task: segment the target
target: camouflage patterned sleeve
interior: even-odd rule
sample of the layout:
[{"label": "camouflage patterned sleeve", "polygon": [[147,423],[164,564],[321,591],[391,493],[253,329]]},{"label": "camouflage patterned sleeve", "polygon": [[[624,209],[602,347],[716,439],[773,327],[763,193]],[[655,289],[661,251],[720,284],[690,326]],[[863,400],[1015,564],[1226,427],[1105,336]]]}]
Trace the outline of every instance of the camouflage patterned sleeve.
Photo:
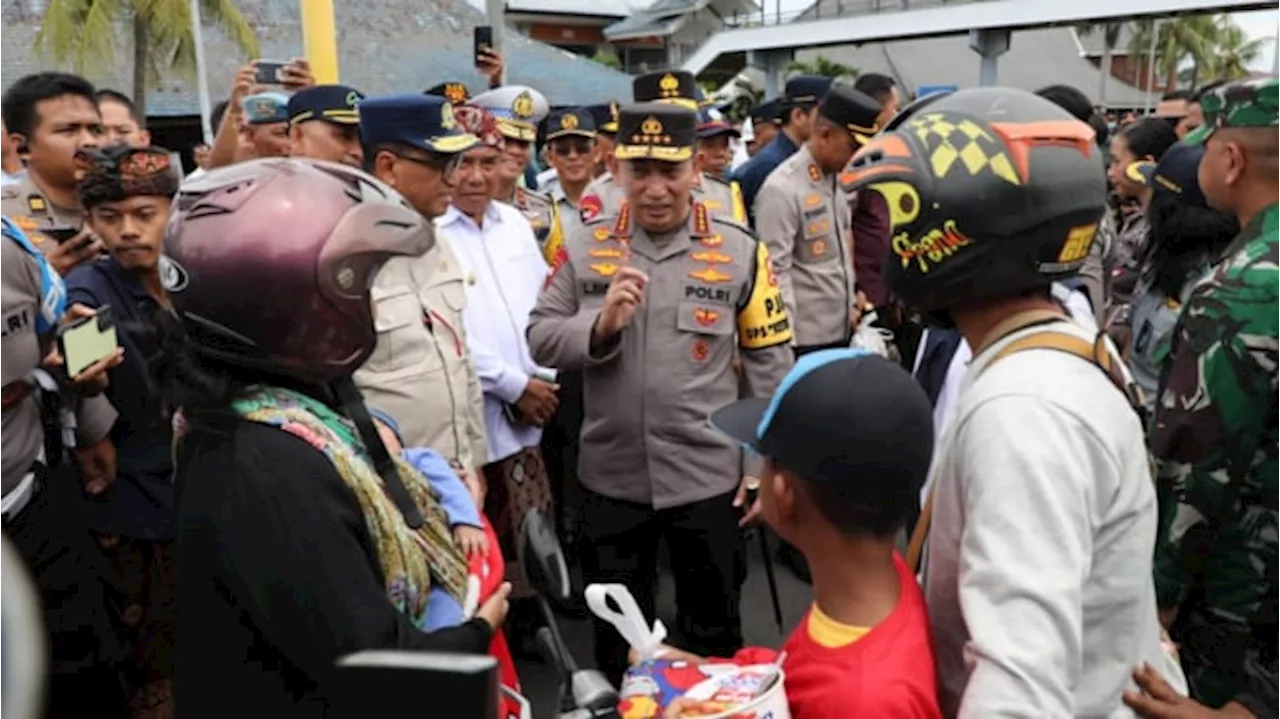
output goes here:
[{"label": "camouflage patterned sleeve", "polygon": [[[1164,370],[1151,438],[1152,451],[1157,461],[1161,516],[1155,556],[1155,582],[1160,607],[1174,607],[1184,599],[1190,577],[1188,559],[1197,552],[1190,547],[1213,531],[1215,555],[1232,555],[1240,561],[1230,594],[1208,599],[1219,610],[1238,617],[1250,617],[1266,589],[1266,581],[1252,581],[1250,566],[1269,557],[1275,563],[1277,447],[1276,433],[1277,359],[1277,246],[1275,233],[1253,229],[1251,241],[1242,244],[1189,297],[1172,338],[1170,358]],[[1214,567],[1213,574],[1226,575],[1227,567]]]}]

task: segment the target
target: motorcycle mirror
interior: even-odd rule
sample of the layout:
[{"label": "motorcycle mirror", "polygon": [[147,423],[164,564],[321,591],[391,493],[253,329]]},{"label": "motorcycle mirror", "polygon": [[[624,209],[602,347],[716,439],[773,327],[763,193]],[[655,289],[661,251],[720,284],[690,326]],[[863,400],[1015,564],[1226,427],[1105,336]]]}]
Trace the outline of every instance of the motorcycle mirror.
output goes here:
[{"label": "motorcycle mirror", "polygon": [[562,549],[551,525],[542,511],[532,507],[526,513],[521,525],[521,559],[527,577],[534,588],[545,597],[555,597],[563,600],[570,596],[571,589],[567,567]]}]

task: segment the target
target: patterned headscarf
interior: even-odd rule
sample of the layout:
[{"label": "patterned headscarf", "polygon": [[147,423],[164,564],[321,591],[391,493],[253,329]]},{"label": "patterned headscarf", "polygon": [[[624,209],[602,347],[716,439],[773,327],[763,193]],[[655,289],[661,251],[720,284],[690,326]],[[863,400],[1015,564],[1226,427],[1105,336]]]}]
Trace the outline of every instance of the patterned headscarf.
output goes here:
[{"label": "patterned headscarf", "polygon": [[477,136],[483,145],[494,147],[500,150],[504,149],[505,141],[499,130],[495,116],[488,110],[470,104],[464,104],[454,107],[454,116],[463,131]]},{"label": "patterned headscarf", "polygon": [[77,151],[75,158],[77,174],[80,179],[78,190],[81,203],[86,209],[101,204],[120,201],[133,196],[159,196],[172,197],[178,190],[180,175],[172,164],[169,151],[158,147],[136,148],[125,145],[114,145],[104,148]]}]

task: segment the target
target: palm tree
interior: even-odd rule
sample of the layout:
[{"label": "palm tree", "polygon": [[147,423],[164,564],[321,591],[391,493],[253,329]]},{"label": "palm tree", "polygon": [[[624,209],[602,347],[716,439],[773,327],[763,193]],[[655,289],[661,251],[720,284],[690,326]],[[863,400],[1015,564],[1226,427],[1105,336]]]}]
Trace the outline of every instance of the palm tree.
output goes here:
[{"label": "palm tree", "polygon": [[860,73],[858,69],[848,65],[831,60],[822,55],[818,55],[810,62],[794,61],[785,66],[788,74],[798,74],[813,75],[835,79],[856,79]]},{"label": "palm tree", "polygon": [[1251,40],[1230,16],[1223,14],[1216,19],[1216,30],[1212,50],[1204,65],[1196,67],[1197,72],[1203,70],[1203,77],[1210,78],[1234,79],[1246,76],[1249,72],[1249,65],[1261,55],[1264,43],[1270,42],[1269,38],[1255,39]]},{"label": "palm tree", "polygon": [[1165,90],[1169,91],[1177,88],[1180,65],[1188,61],[1203,66],[1213,52],[1213,44],[1218,28],[1213,16],[1201,15],[1146,22],[1138,25],[1131,39],[1130,51],[1143,57],[1148,56],[1152,42],[1153,26],[1159,28],[1155,37],[1156,48],[1155,69],[1165,77]]},{"label": "palm tree", "polygon": [[1112,72],[1112,59],[1113,53],[1118,44],[1121,33],[1124,27],[1123,23],[1093,21],[1076,24],[1076,31],[1082,35],[1090,35],[1100,33],[1103,40],[1103,52],[1100,62],[1100,76],[1098,94],[1098,104],[1105,108],[1107,104],[1107,85]]},{"label": "palm tree", "polygon": [[[146,91],[149,84],[159,82],[162,70],[168,68],[188,78],[193,76],[195,68],[195,46],[188,0],[49,0],[36,41],[36,47],[50,52],[57,63],[70,63],[80,74],[93,75],[116,64],[117,26],[126,20],[131,25],[133,50],[132,96],[140,115],[146,116]],[[255,57],[259,54],[257,36],[233,0],[199,0],[201,19],[217,25],[246,57]]]}]

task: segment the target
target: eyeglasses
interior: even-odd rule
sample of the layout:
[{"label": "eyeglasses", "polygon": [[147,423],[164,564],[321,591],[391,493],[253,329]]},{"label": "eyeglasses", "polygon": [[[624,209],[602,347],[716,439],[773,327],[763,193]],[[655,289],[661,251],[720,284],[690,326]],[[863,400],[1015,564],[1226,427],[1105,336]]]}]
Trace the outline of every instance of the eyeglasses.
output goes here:
[{"label": "eyeglasses", "polygon": [[552,150],[555,155],[562,157],[568,157],[576,153],[578,156],[585,156],[591,154],[593,147],[593,141],[583,138],[582,139],[564,140],[555,140],[552,144]]},{"label": "eyeglasses", "polygon": [[430,153],[425,157],[419,157],[398,152],[390,152],[398,158],[427,168],[440,173],[446,177],[450,177],[456,174],[462,163],[464,155],[462,153],[448,154]]}]

